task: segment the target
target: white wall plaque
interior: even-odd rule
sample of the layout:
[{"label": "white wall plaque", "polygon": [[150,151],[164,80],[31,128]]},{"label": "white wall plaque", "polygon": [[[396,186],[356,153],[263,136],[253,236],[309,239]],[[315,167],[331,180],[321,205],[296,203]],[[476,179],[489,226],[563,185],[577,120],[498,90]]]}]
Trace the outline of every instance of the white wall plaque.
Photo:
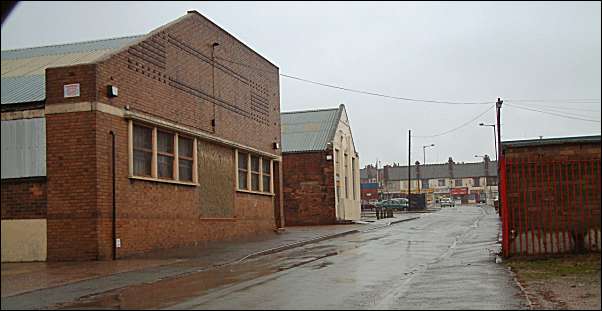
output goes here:
[{"label": "white wall plaque", "polygon": [[79,97],[80,95],[80,84],[78,83],[74,83],[76,84],[70,84],[64,85],[64,96],[65,98],[74,97]]}]

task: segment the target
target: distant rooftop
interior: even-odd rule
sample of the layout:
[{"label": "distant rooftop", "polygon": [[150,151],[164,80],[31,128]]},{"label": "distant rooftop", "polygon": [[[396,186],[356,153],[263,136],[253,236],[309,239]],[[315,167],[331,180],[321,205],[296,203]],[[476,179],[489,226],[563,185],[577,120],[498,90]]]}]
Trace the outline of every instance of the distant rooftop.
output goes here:
[{"label": "distant rooftop", "polygon": [[[497,176],[497,161],[489,161],[487,169],[486,171],[485,162],[459,163],[453,163],[453,178],[466,178],[488,176]],[[442,164],[434,164],[420,165],[419,167],[421,180],[422,179],[451,178],[450,173],[450,167],[449,163],[444,163]],[[388,178],[390,180],[403,180],[407,179],[408,173],[408,166],[394,166],[387,168]],[[416,167],[414,164],[410,170],[411,178],[417,178]]]}]

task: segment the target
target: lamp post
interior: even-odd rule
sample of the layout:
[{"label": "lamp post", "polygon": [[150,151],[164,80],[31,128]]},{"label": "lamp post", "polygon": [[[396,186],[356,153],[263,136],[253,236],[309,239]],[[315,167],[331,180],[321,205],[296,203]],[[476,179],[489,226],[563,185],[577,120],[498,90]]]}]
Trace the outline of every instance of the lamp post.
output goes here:
[{"label": "lamp post", "polygon": [[496,163],[498,160],[498,154],[497,150],[498,150],[497,144],[496,133],[496,125],[494,124],[489,124],[479,123],[479,126],[486,126],[493,127],[494,141],[494,146],[496,158]]},{"label": "lamp post", "polygon": [[[488,172],[486,175],[486,184],[488,191],[488,195],[487,193],[488,199],[490,199],[491,201],[492,197],[491,186],[488,179]],[[475,155],[474,157],[477,158],[482,158],[484,162],[486,155],[484,156]]]},{"label": "lamp post", "polygon": [[381,200],[380,195],[382,191],[381,192],[380,182],[382,182],[383,181],[379,181],[379,164],[381,161],[380,162],[377,158],[375,163],[376,165],[376,174],[377,192],[377,198],[375,198],[379,201]]},{"label": "lamp post", "polygon": [[432,144],[428,145],[424,145],[422,146],[423,150],[423,165],[426,165],[426,162],[425,149],[429,147],[434,147],[435,145],[436,144]]}]

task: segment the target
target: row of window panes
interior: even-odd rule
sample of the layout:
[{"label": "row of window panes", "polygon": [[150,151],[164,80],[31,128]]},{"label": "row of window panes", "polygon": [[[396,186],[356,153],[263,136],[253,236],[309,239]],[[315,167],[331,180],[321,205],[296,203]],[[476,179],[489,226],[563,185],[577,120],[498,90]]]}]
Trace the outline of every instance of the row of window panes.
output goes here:
[{"label": "row of window panes", "polygon": [[[175,139],[176,135],[173,133],[157,130],[157,164],[157,177],[163,179],[168,179],[177,180],[174,173],[175,161],[178,160],[178,181],[193,182],[193,139],[184,137],[178,135],[178,155],[175,154]],[[138,125],[134,125],[133,160],[134,165],[133,172],[135,176],[152,177],[153,129],[145,126]]]},{"label": "row of window panes", "polygon": [[[480,186],[480,178],[473,178],[473,186],[477,186],[476,187]],[[454,183],[456,187],[461,186],[462,186],[462,180],[460,179],[456,179],[455,178]],[[491,178],[487,178],[487,184],[490,185],[495,185],[495,179]],[[439,179],[438,182],[438,186],[442,187],[445,186],[445,180],[443,179]],[[425,181],[423,181],[423,187],[425,188],[429,187],[427,182],[425,187]]]},{"label": "row of window panes", "polygon": [[[252,155],[246,153],[238,152],[238,161],[237,165],[238,169],[238,189],[243,190],[260,191],[268,193],[271,193],[271,162],[269,159],[265,159],[258,156]],[[250,171],[250,186],[248,180],[249,176]],[[261,171],[260,168],[260,162],[261,164]]]}]

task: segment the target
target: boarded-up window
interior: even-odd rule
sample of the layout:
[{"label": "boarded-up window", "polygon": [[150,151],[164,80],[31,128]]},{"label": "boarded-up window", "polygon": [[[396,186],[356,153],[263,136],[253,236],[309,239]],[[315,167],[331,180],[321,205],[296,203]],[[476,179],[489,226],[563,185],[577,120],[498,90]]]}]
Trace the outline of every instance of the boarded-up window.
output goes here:
[{"label": "boarded-up window", "polygon": [[230,218],[235,216],[234,206],[236,193],[232,188],[237,186],[236,184],[236,151],[224,146],[201,140],[198,148],[198,168],[202,175],[199,181],[200,193],[198,206],[201,218]]},{"label": "boarded-up window", "polygon": [[134,161],[134,174],[138,176],[151,176],[152,147],[152,129],[144,126],[134,125]]}]

